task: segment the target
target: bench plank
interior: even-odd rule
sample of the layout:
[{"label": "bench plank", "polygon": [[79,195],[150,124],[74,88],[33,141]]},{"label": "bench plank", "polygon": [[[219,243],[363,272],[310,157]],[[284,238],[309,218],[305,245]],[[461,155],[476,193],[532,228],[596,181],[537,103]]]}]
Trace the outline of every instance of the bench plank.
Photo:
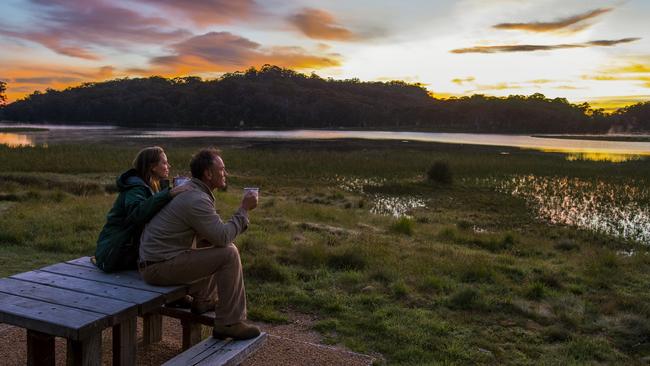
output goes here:
[{"label": "bench plank", "polygon": [[199,323],[208,326],[214,326],[215,312],[213,311],[208,312],[198,315],[192,313],[190,309],[175,308],[165,307],[161,307],[158,311],[160,314],[182,320],[185,320]]},{"label": "bench plank", "polygon": [[77,340],[82,339],[106,327],[109,323],[108,317],[103,314],[72,308],[23,297],[0,293],[0,322],[10,324],[48,334]]},{"label": "bench plank", "polygon": [[209,365],[213,366],[220,365],[236,365],[242,362],[248,356],[261,347],[266,340],[267,334],[262,332],[258,337],[252,339],[239,341],[229,340],[221,340],[210,337],[186,351],[166,362],[163,366],[188,366]]},{"label": "bench plank", "polygon": [[0,278],[0,292],[28,298],[79,309],[110,315],[114,322],[118,322],[123,318],[137,316],[137,306],[132,303],[107,298],[39,284],[20,280],[12,278]]},{"label": "bench plank", "polygon": [[18,274],[11,276],[11,278],[32,282],[94,295],[116,299],[140,305],[140,313],[147,313],[161,306],[165,301],[163,296],[159,293],[142,290],[105,283],[87,280],[79,278],[66,276],[37,270]]}]

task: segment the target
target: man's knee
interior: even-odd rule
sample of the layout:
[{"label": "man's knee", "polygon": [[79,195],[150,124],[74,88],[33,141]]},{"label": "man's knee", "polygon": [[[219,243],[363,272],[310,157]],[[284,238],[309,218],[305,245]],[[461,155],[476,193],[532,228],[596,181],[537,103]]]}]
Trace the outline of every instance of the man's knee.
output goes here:
[{"label": "man's knee", "polygon": [[229,261],[233,261],[240,262],[240,257],[239,252],[237,248],[234,244],[230,243],[225,249],[225,254],[229,260]]}]

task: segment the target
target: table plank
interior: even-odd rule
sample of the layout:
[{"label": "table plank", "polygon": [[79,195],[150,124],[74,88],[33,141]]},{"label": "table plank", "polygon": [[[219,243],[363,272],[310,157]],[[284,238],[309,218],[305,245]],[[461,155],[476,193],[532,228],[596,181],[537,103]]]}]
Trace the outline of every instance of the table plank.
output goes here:
[{"label": "table plank", "polygon": [[175,292],[182,292],[184,295],[186,291],[185,286],[155,286],[145,283],[139,276],[136,278],[128,275],[128,271],[111,273],[105,273],[96,268],[83,267],[65,263],[59,263],[41,268],[39,270],[63,275],[112,284],[143,290],[160,293],[166,295]]},{"label": "table plank", "polygon": [[21,280],[13,278],[0,278],[0,292],[33,299],[74,308],[110,315],[112,323],[117,323],[123,319],[137,316],[137,305],[127,302],[64,289]]},{"label": "table plank", "polygon": [[23,297],[0,293],[0,322],[10,324],[44,333],[76,340],[82,339],[105,328],[109,323],[108,317],[103,314],[72,308]]},{"label": "table plank", "polygon": [[139,311],[141,314],[149,312],[161,306],[165,301],[164,296],[159,293],[106,283],[99,282],[61,275],[37,270],[9,276],[13,278],[46,285],[109,298],[115,299],[140,305]]}]

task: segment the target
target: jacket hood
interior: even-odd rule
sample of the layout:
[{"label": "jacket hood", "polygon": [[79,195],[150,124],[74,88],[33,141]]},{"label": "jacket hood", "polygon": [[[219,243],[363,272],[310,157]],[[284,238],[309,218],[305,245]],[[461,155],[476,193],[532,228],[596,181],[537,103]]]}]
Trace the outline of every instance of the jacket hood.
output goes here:
[{"label": "jacket hood", "polygon": [[122,192],[136,186],[143,186],[150,190],[152,189],[137,175],[137,171],[135,169],[131,169],[121,174],[117,179],[116,182],[119,191]]}]

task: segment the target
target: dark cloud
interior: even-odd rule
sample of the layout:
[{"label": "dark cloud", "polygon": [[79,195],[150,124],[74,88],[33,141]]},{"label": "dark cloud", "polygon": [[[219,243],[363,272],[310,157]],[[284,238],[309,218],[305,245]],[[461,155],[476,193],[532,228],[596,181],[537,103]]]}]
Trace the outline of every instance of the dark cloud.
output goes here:
[{"label": "dark cloud", "polygon": [[352,31],[338,24],[333,15],[323,10],[311,8],[304,8],[299,12],[288,17],[288,21],[309,38],[325,40],[346,41],[351,41],[358,38]]},{"label": "dark cloud", "polygon": [[515,52],[550,51],[560,49],[582,48],[595,47],[612,46],[623,43],[633,42],[642,39],[634,37],[635,38],[625,38],[617,40],[599,40],[581,43],[569,44],[543,45],[508,45],[486,46],[478,46],[467,48],[463,48],[451,50],[452,53],[492,53]]},{"label": "dark cloud", "polygon": [[94,50],[98,47],[108,47],[120,49],[126,49],[145,44],[158,44],[171,41],[176,41],[190,35],[188,31],[176,28],[165,18],[145,16],[131,10],[109,5],[98,0],[76,1],[54,0],[50,1],[38,0],[31,0],[38,9],[37,15],[40,20],[38,30],[26,31],[3,29],[0,25],[0,35],[36,42],[58,53],[73,57],[94,60],[101,58]]},{"label": "dark cloud", "polygon": [[155,66],[165,69],[156,71],[162,74],[181,74],[207,72],[224,72],[254,66],[260,66],[267,63],[285,67],[298,69],[332,67],[340,65],[340,55],[331,53],[319,55],[311,54],[299,47],[282,47],[262,48],[260,44],[228,32],[211,32],[206,34],[193,37],[185,41],[177,43],[170,47],[174,54],[152,58],[151,63]]},{"label": "dark cloud", "polygon": [[600,8],[573,16],[556,20],[551,22],[539,22],[517,23],[502,23],[492,26],[497,29],[516,30],[535,32],[569,31],[573,32],[584,29],[588,24],[577,25],[586,20],[592,19],[613,10],[613,8]]}]

